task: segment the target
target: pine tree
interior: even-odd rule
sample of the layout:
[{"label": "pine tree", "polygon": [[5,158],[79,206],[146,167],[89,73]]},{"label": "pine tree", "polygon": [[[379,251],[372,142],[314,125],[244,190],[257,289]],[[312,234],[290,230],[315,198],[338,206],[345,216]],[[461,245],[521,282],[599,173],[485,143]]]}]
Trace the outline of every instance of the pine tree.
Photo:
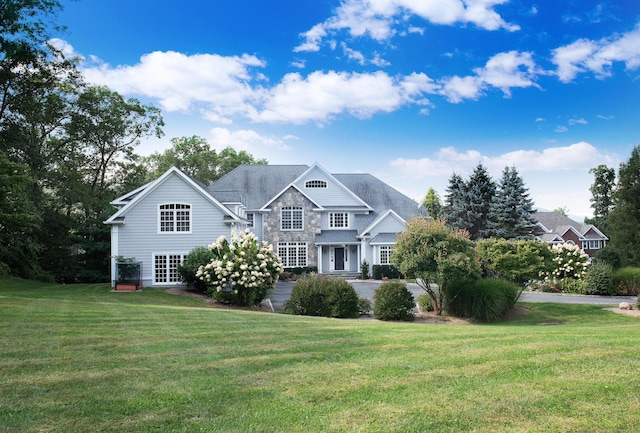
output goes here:
[{"label": "pine tree", "polygon": [[505,167],[500,180],[495,198],[490,208],[488,219],[487,230],[482,233],[483,237],[498,237],[510,240],[531,238],[535,222],[532,217],[533,210],[533,202],[529,197],[528,191],[524,184],[515,167]]},{"label": "pine tree", "polygon": [[449,184],[446,191],[445,205],[442,212],[448,226],[460,229],[468,229],[468,226],[466,218],[466,192],[467,186],[462,177],[454,173],[453,173],[449,180]]},{"label": "pine tree", "polygon": [[633,149],[629,161],[620,165],[616,190],[613,195],[614,206],[607,218],[607,228],[612,244],[621,255],[623,264],[630,266],[640,266],[640,148],[640,144]]},{"label": "pine tree", "polygon": [[427,209],[429,216],[435,219],[438,218],[442,210],[442,203],[439,195],[434,188],[430,187],[423,201],[423,206]]},{"label": "pine tree", "polygon": [[483,236],[486,231],[490,207],[494,199],[496,192],[496,188],[495,184],[489,175],[485,167],[480,163],[474,170],[469,179],[466,185],[466,206],[464,218],[472,240],[475,240]]},{"label": "pine tree", "polygon": [[586,223],[595,225],[602,230],[606,230],[606,221],[609,214],[613,207],[613,195],[615,184],[615,170],[602,164],[597,167],[590,169],[589,172],[594,175],[594,182],[590,188],[592,194],[591,203],[591,207],[593,210],[593,218],[584,219]]}]

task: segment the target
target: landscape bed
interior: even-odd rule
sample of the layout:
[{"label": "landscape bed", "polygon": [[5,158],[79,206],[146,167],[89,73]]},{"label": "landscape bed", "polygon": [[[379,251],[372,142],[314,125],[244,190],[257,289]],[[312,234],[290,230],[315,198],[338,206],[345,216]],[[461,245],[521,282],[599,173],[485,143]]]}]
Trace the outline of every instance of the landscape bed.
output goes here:
[{"label": "landscape bed", "polygon": [[640,402],[639,319],[606,312],[601,305],[520,304],[531,312],[491,325],[463,324],[439,325],[301,317],[269,313],[212,308],[198,298],[170,295],[163,288],[116,294],[106,285],[52,285],[0,276],[0,432],[168,431],[255,432],[420,432],[481,431],[504,432],[633,431],[639,427]]}]

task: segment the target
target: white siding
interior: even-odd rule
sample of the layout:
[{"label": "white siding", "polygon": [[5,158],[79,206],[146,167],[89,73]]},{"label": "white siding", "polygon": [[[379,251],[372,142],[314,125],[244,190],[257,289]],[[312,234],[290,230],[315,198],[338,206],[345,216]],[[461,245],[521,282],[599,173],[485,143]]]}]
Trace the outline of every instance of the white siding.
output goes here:
[{"label": "white siding", "polygon": [[[320,168],[312,171],[302,178],[300,178],[296,184],[297,187],[321,206],[343,206],[347,207],[362,206],[362,203],[356,199],[353,195],[349,194],[347,189],[339,185],[333,177],[326,175]],[[310,180],[323,180],[327,182],[327,188],[305,188],[305,183]]]},{"label": "white siding", "polygon": [[[188,254],[194,247],[210,245],[221,235],[230,236],[231,227],[223,222],[223,212],[198,192],[176,175],[172,175],[163,183],[140,202],[130,209],[125,215],[125,224],[119,227],[117,231],[118,247],[118,254],[125,257],[133,257],[138,261],[142,262],[143,285],[151,285],[153,278],[153,254]],[[158,233],[158,205],[164,203],[186,203],[191,205],[191,233]]]},{"label": "white siding", "polygon": [[371,231],[371,235],[374,236],[380,233],[398,233],[404,231],[404,224],[392,215],[388,215],[388,216],[373,227]]}]

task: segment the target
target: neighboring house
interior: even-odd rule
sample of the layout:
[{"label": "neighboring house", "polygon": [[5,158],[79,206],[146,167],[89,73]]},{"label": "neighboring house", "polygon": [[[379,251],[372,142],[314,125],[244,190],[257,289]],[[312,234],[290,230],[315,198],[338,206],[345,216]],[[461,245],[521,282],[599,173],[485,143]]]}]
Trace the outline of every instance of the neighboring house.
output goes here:
[{"label": "neighboring house", "polygon": [[[304,165],[244,165],[238,167],[207,188],[174,167],[152,182],[113,201],[118,211],[104,223],[111,225],[112,256],[133,258],[142,263],[142,286],[179,284],[178,266],[194,247],[212,244],[221,234],[229,237],[231,232],[250,228],[260,240],[271,243],[286,268],[303,267],[317,267],[319,274],[357,274],[364,259],[370,264],[388,264],[398,233],[404,230],[406,221],[413,217],[427,215],[426,208],[369,174],[331,174],[315,163],[312,167]],[[116,277],[113,269],[112,280]]]},{"label": "neighboring house", "polygon": [[550,245],[568,243],[576,245],[583,249],[590,257],[607,245],[608,237],[603,234],[598,228],[593,225],[579,223],[558,212],[537,212],[532,215],[533,219],[537,221],[537,225],[534,231],[534,235],[542,241]]}]

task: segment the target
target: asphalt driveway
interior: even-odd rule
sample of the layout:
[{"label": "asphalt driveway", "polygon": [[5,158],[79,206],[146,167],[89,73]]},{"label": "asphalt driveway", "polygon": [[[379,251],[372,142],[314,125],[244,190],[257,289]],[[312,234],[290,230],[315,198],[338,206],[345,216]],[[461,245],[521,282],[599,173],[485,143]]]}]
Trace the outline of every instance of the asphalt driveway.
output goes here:
[{"label": "asphalt driveway", "polygon": [[[637,301],[637,297],[611,297],[586,295],[561,294],[538,292],[523,292],[519,301],[524,302],[563,303],[582,304],[592,304],[617,305],[621,302],[628,302],[634,305]],[[275,309],[281,309],[284,303],[290,297],[294,282],[277,282],[275,291],[271,293],[270,298]],[[365,281],[361,280],[349,280],[349,282],[355,289],[359,297],[363,297],[373,299],[374,293],[381,283],[380,281],[370,280]],[[407,287],[416,297],[425,292],[416,284],[408,284]]]}]

